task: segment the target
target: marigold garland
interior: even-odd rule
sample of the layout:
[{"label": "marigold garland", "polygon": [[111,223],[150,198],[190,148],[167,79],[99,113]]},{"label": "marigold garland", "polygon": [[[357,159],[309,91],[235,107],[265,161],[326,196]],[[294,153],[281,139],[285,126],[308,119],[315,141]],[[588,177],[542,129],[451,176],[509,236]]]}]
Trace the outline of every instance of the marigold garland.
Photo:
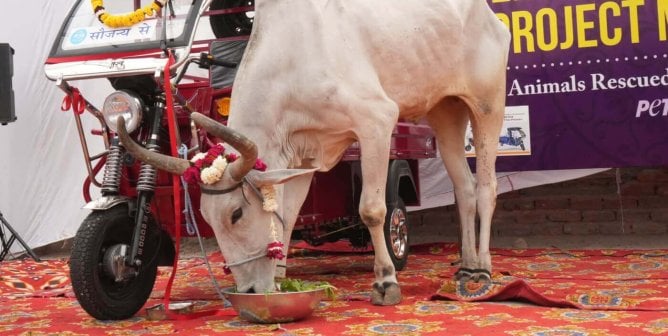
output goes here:
[{"label": "marigold garland", "polygon": [[161,9],[165,4],[167,0],[155,0],[151,3],[130,13],[115,15],[106,12],[104,5],[103,0],[91,0],[91,5],[95,14],[100,22],[109,27],[114,28],[119,28],[130,27],[142,21],[147,17],[151,17]]},{"label": "marigold garland", "polygon": [[[190,160],[191,165],[184,173],[184,178],[187,183],[201,183],[209,185],[220,181],[228,164],[238,159],[237,155],[233,153],[225,154],[225,149],[223,145],[219,143],[212,147],[205,153],[198,153]],[[270,234],[272,241],[267,246],[266,258],[281,260],[286,257],[283,252],[284,245],[279,239],[272,213],[270,221]],[[263,210],[269,212],[274,212],[278,210],[278,204],[276,198],[276,192],[273,186],[267,185],[260,188],[263,201]],[[263,171],[267,170],[267,166],[262,160],[257,159],[254,165],[253,169]],[[224,267],[225,274],[230,274],[231,270],[226,264]]]},{"label": "marigold garland", "polygon": [[233,152],[223,156],[225,149],[222,144],[216,144],[205,153],[199,153],[190,160],[192,164],[184,173],[184,177],[188,183],[196,184],[194,183],[214,184],[220,180],[228,164],[235,161],[238,158]]}]

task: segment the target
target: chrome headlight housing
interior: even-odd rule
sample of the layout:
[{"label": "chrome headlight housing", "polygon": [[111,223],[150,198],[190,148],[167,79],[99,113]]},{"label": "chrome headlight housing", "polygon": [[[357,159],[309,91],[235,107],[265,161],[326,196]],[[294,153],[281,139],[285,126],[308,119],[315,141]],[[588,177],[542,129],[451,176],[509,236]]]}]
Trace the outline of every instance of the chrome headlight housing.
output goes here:
[{"label": "chrome headlight housing", "polygon": [[108,128],[117,133],[117,121],[119,117],[124,117],[128,133],[132,132],[138,128],[141,123],[143,106],[142,101],[135,95],[126,91],[120,90],[109,95],[105,100],[102,111],[103,116]]}]

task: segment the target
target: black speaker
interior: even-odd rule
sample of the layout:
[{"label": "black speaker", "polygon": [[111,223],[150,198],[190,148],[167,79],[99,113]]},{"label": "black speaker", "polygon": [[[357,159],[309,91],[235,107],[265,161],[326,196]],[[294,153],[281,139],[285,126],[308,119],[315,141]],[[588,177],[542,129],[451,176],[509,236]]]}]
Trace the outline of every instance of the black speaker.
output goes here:
[{"label": "black speaker", "polygon": [[14,94],[12,86],[13,68],[13,58],[14,50],[6,43],[0,43],[0,124],[5,125],[8,123],[16,121],[14,99]]}]

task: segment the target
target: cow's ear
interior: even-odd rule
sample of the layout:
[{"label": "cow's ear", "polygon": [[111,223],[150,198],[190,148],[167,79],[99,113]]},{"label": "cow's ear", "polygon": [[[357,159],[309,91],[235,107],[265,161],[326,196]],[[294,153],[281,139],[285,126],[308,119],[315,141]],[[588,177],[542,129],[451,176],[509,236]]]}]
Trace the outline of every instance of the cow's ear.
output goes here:
[{"label": "cow's ear", "polygon": [[310,169],[284,169],[272,170],[264,172],[253,171],[246,176],[255,186],[259,187],[267,185],[272,185],[281,184],[285,183],[294,178],[308,174],[311,174],[318,170],[318,168],[314,168]]}]

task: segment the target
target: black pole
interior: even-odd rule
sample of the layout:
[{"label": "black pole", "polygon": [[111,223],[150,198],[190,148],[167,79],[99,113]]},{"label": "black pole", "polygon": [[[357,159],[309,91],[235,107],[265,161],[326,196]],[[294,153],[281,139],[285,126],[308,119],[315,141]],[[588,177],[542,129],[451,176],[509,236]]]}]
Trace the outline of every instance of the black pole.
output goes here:
[{"label": "black pole", "polygon": [[41,261],[40,259],[34,252],[18,234],[7,221],[0,210],[0,220],[5,227],[11,232],[11,236],[6,242],[4,232],[0,227],[0,240],[2,240],[2,249],[0,252],[0,261],[3,261],[6,256],[9,252],[11,246],[15,240],[18,240],[28,254],[36,261]]}]

